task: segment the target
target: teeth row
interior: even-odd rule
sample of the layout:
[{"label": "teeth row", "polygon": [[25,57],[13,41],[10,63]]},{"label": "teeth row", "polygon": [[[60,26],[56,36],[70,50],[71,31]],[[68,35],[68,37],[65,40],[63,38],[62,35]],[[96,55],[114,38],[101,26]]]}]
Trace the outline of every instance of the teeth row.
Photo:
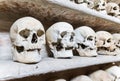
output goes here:
[{"label": "teeth row", "polygon": [[114,49],[113,51],[109,50],[100,49],[97,51],[103,51],[110,52],[114,52]]},{"label": "teeth row", "polygon": [[32,45],[27,45],[25,48],[25,50],[32,49],[36,49],[40,48],[40,45],[34,45],[30,46]]}]

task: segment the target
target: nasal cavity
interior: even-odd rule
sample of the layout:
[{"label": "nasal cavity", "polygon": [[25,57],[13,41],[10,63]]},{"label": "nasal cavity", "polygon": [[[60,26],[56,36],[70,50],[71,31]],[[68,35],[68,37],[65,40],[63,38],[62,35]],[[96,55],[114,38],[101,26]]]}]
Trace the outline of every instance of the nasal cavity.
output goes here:
[{"label": "nasal cavity", "polygon": [[34,33],[32,37],[31,43],[37,43],[38,39],[37,40],[37,35]]}]

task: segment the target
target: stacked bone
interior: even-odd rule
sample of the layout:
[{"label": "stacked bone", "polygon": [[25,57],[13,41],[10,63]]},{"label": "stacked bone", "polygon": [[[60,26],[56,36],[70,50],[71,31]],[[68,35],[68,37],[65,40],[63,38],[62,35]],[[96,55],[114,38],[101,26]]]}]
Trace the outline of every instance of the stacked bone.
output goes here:
[{"label": "stacked bone", "polygon": [[79,5],[81,5],[85,7],[87,7],[91,9],[95,10],[103,14],[106,14],[111,16],[116,17],[120,19],[120,8],[119,4],[112,2],[107,2],[107,0],[72,0],[73,2]]},{"label": "stacked bone", "polygon": [[[76,77],[71,79],[70,81],[120,81],[120,67],[118,66],[112,66],[107,69],[105,70],[98,70],[90,74],[86,75],[80,75]],[[59,79],[57,80],[51,80],[54,81],[68,81],[64,79]]]},{"label": "stacked bone", "polygon": [[120,34],[113,34],[113,35],[106,31],[98,31],[96,32],[91,28],[87,26],[83,26],[76,28],[73,32],[73,27],[69,23],[63,22],[59,22],[54,24],[46,31],[47,44],[48,42],[49,47],[55,58],[69,58],[73,56],[72,50],[75,49],[78,53],[81,56],[86,57],[84,56],[90,57],[90,56],[94,57],[92,56],[105,55],[118,55],[120,52],[119,45],[120,47],[119,42],[119,36]]},{"label": "stacked bone", "polygon": [[76,29],[75,30],[75,41],[78,46],[76,49],[78,52],[80,56],[90,56],[105,55],[119,55],[120,51],[120,50],[119,46],[120,48],[119,42],[120,44],[120,34],[118,33],[112,34],[106,31],[97,31],[95,34],[94,30],[93,30],[89,27],[85,26],[81,26],[83,27],[80,27]]},{"label": "stacked bone", "polygon": [[[41,22],[34,18],[30,17],[25,17],[17,20],[12,26],[10,30],[10,36],[12,45],[12,49],[13,57],[14,61],[16,61],[24,63],[36,63],[40,61],[42,61],[41,60],[45,54],[46,50],[45,48],[46,46],[45,41],[47,41],[47,43],[51,52],[55,59],[56,58],[72,58],[73,56],[73,50],[76,50],[80,56],[87,57],[102,55],[119,55],[120,51],[120,34],[113,34],[113,35],[106,31],[98,31],[96,32],[91,28],[87,26],[83,26],[79,27],[74,30],[72,25],[66,22],[57,22],[47,29],[46,34],[45,36],[45,33],[44,28]],[[46,40],[45,38],[46,35]]]}]

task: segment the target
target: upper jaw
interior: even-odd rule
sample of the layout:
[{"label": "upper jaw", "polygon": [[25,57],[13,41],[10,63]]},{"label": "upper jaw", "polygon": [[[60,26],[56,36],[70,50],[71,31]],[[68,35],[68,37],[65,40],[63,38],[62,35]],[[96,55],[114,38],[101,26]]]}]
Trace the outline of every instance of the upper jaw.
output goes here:
[{"label": "upper jaw", "polygon": [[116,50],[114,49],[110,50],[109,47],[98,47],[98,51],[102,50],[106,51],[113,52]]},{"label": "upper jaw", "polygon": [[25,49],[24,46],[14,46],[19,53],[25,51],[30,52],[38,50],[37,51],[39,52],[41,49],[42,48],[37,48],[29,49]]}]

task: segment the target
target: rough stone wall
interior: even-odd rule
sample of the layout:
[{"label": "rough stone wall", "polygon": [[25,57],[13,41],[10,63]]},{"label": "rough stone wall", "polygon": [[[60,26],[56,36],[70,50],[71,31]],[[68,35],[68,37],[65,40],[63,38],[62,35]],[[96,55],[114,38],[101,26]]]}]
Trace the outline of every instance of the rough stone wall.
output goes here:
[{"label": "rough stone wall", "polygon": [[21,17],[28,16],[32,16],[38,19],[42,22],[46,29],[54,23],[57,22],[61,21],[65,21],[71,23],[74,27],[74,28],[85,25],[89,26],[96,30],[96,31],[101,30],[106,30],[110,32],[119,32],[120,28],[120,24],[112,22],[108,20],[107,20],[97,17],[75,10],[64,7],[54,4],[47,2],[49,1],[43,0],[0,0],[0,31],[6,31],[8,32],[13,22],[17,19]]}]

